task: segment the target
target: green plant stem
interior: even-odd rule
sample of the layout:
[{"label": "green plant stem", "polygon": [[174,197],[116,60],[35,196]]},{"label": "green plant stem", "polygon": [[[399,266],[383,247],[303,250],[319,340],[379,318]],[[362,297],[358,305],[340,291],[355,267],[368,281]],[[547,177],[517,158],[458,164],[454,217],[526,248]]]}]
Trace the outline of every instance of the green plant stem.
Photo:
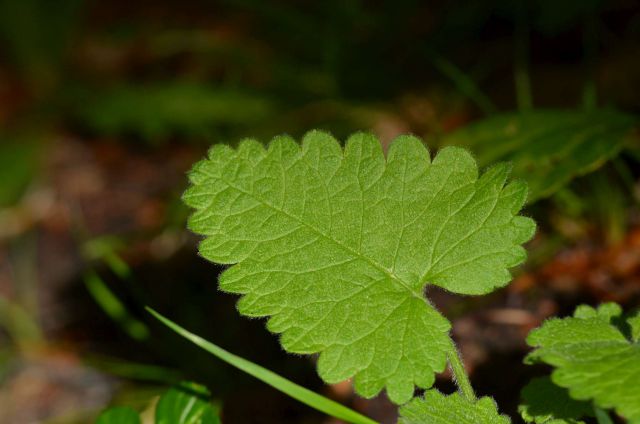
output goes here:
[{"label": "green plant stem", "polygon": [[448,361],[456,384],[465,398],[471,401],[475,401],[476,397],[472,386],[463,364],[461,356],[454,343],[452,342],[452,346],[448,354]]},{"label": "green plant stem", "polygon": [[208,341],[190,332],[176,324],[147,306],[147,311],[165,325],[196,345],[220,359],[269,385],[295,399],[319,411],[352,424],[377,424],[373,420],[342,405],[294,383],[269,370],[231,353]]}]

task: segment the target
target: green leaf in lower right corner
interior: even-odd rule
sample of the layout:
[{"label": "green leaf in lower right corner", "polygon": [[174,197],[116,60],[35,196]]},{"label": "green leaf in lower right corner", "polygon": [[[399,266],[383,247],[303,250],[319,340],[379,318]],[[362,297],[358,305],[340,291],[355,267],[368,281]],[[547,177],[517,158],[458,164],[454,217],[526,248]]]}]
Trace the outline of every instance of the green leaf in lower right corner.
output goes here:
[{"label": "green leaf in lower right corner", "polygon": [[535,349],[525,358],[528,363],[542,362],[554,367],[551,378],[554,384],[568,389],[571,398],[581,400],[592,400],[596,406],[605,409],[613,409],[631,424],[640,424],[640,344],[636,338],[638,322],[637,315],[625,321],[620,307],[613,303],[601,305],[597,310],[587,305],[578,307],[573,317],[550,319],[529,334],[526,342]]},{"label": "green leaf in lower right corner", "polygon": [[499,414],[496,403],[492,398],[484,397],[474,401],[470,401],[457,392],[447,396],[436,390],[427,390],[423,397],[416,398],[400,408],[400,418],[397,424],[510,424],[511,422],[508,417]]},{"label": "green leaf in lower right corner", "polygon": [[592,416],[593,412],[592,405],[588,402],[575,400],[570,397],[567,390],[556,385],[551,381],[549,377],[540,377],[532,380],[526,385],[522,391],[522,403],[519,407],[519,412],[526,423],[547,424],[585,424],[580,419],[586,416]]}]

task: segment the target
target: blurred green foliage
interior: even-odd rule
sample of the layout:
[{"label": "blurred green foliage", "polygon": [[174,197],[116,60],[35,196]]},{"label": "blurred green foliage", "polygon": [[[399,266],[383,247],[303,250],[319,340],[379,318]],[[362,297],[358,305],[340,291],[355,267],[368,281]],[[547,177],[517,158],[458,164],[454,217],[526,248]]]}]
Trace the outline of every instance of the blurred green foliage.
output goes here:
[{"label": "blurred green foliage", "polygon": [[77,106],[77,118],[96,134],[108,136],[119,136],[128,135],[138,137],[148,142],[158,142],[176,137],[187,139],[209,139],[227,129],[239,126],[263,125],[267,119],[272,118],[277,112],[275,105],[266,98],[225,88],[219,89],[202,84],[183,82],[167,82],[150,85],[128,85],[104,90],[99,95],[89,97],[88,101]]},{"label": "blurred green foliage", "polygon": [[0,0],[0,45],[6,49],[12,61],[34,91],[46,91],[53,86],[60,75],[60,70],[67,52],[71,45],[73,35],[79,22],[80,14],[84,0],[62,0],[53,2],[46,0]]},{"label": "blurred green foliage", "polygon": [[37,136],[24,134],[18,135],[6,135],[0,134],[0,207],[5,207],[14,204],[21,196],[40,169],[41,141]]},{"label": "blurred green foliage", "polygon": [[96,424],[140,424],[141,420],[138,413],[133,409],[129,407],[113,407],[106,411],[101,414],[97,419]]},{"label": "blurred green foliage", "polygon": [[485,165],[499,161],[509,161],[513,163],[513,173],[515,177],[525,179],[530,187],[529,202],[535,202],[541,198],[550,196],[575,177],[594,171],[620,152],[626,145],[633,146],[638,145],[638,137],[634,132],[639,122],[638,118],[611,110],[582,111],[578,110],[537,110],[528,112],[497,115],[465,127],[445,137],[443,141],[446,144],[463,145],[473,149],[480,164]]},{"label": "blurred green foliage", "polygon": [[149,414],[145,411],[140,416],[133,408],[120,406],[107,409],[97,419],[96,424],[138,424],[142,422],[142,416],[149,415],[155,424],[221,424],[218,415],[218,408],[209,402],[210,394],[205,387],[191,382],[182,382],[164,393],[156,402],[152,402],[148,408]]},{"label": "blurred green foliage", "polygon": [[[532,0],[520,3],[509,0],[364,2],[360,0],[314,2],[243,0],[176,2],[91,2],[79,0],[0,0],[0,225],[10,225],[5,210],[28,200],[24,192],[47,175],[49,153],[70,138],[92,153],[91,143],[108,139],[137,152],[155,149],[170,155],[177,144],[188,144],[192,152],[216,142],[233,142],[248,136],[266,139],[284,132],[297,136],[316,126],[342,137],[356,130],[376,131],[388,140],[400,132],[411,132],[430,140],[430,148],[442,141],[471,147],[481,163],[512,159],[516,175],[528,180],[532,188],[530,210],[544,227],[556,225],[557,214],[574,223],[603,229],[609,241],[621,240],[635,208],[640,150],[634,131],[640,111],[640,55],[640,8],[627,0]],[[142,232],[95,239],[91,233],[77,241],[81,266],[77,282],[113,322],[125,341],[179,369],[197,370],[208,363],[205,357],[186,359],[175,352],[157,348],[167,341],[146,336],[151,329],[141,318],[141,302],[148,301],[140,280],[154,280],[149,286],[198,332],[214,331],[226,341],[238,339],[237,328],[212,328],[199,273],[186,264],[176,277],[167,269],[184,265],[184,257],[162,267],[147,257],[123,254],[158,234]],[[0,297],[0,316],[3,332],[16,339],[41,339],[37,310],[11,297]],[[180,188],[175,187],[163,227],[179,233],[187,210],[175,205]],[[520,87],[533,106],[527,113],[514,112],[518,105],[514,80],[517,72],[526,83]],[[206,369],[208,382],[226,374],[218,369]],[[132,277],[134,265],[148,267]],[[57,234],[76,231],[77,222]],[[228,379],[231,392],[239,383]],[[40,232],[27,224],[25,231]]]}]

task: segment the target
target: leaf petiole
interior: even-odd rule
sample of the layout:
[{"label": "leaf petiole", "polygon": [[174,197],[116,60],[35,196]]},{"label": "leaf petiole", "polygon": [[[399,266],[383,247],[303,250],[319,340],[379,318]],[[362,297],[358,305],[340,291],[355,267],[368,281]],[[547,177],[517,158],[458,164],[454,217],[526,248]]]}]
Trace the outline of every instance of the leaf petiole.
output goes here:
[{"label": "leaf petiole", "polygon": [[474,391],[467,374],[462,361],[461,356],[452,340],[451,344],[451,348],[448,354],[448,360],[453,376],[453,378],[463,396],[468,400],[474,402],[476,398]]}]

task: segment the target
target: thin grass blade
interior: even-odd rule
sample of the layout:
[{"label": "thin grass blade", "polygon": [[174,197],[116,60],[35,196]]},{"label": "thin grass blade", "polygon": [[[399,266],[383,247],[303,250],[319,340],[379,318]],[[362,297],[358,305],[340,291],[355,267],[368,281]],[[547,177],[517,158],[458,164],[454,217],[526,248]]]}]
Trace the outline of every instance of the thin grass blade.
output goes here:
[{"label": "thin grass blade", "polygon": [[260,366],[233,354],[202,338],[188,331],[147,306],[146,310],[165,325],[193,343],[220,359],[269,385],[295,399],[313,408],[326,414],[353,424],[377,424],[373,420],[361,414],[290,381]]}]

